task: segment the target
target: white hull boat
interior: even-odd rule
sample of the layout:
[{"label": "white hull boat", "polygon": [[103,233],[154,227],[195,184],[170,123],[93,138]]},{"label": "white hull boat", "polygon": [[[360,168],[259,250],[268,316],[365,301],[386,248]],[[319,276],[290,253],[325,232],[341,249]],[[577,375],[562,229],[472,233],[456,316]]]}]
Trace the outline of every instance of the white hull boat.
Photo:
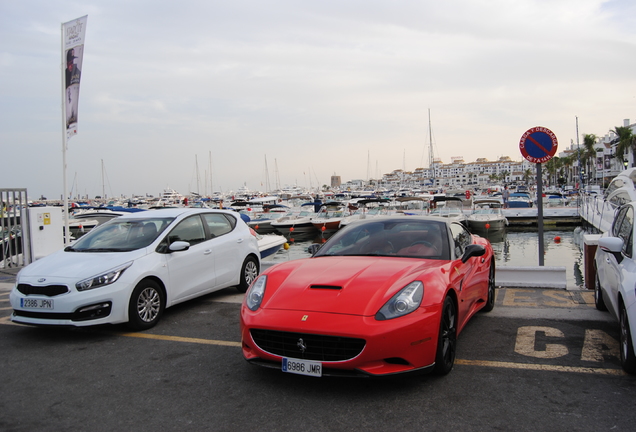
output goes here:
[{"label": "white hull boat", "polygon": [[485,233],[493,233],[497,231],[503,231],[508,224],[508,221],[502,211],[502,205],[501,201],[493,199],[476,199],[473,203],[473,211],[467,218],[467,223],[468,227],[472,232]]},{"label": "white hull boat", "polygon": [[288,240],[284,236],[275,234],[270,234],[262,235],[258,234],[257,237],[259,251],[262,259],[274,254],[280,250]]}]

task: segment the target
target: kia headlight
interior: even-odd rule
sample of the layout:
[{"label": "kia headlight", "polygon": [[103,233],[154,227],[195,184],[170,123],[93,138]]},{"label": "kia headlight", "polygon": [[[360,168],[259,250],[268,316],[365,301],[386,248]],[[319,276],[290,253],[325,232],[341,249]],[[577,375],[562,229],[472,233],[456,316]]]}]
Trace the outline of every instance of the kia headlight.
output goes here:
[{"label": "kia headlight", "polygon": [[87,278],[76,283],[76,289],[79,291],[84,291],[108,285],[113,283],[117,281],[124,271],[131,266],[133,262],[131,261],[127,263],[101,274]]},{"label": "kia headlight", "polygon": [[267,282],[267,275],[260,275],[252,285],[246,295],[246,305],[250,310],[255,311],[259,308],[262,302]]},{"label": "kia headlight", "polygon": [[420,305],[422,301],[424,289],[423,283],[420,281],[413,281],[401,290],[395,295],[379,310],[375,316],[376,320],[386,320],[395,318],[406,315],[416,310]]}]

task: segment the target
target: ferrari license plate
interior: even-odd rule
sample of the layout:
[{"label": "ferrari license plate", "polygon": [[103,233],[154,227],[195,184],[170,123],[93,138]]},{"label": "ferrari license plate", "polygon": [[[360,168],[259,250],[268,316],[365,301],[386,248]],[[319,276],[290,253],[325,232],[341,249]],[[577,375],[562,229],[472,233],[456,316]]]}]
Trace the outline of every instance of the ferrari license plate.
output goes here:
[{"label": "ferrari license plate", "polygon": [[285,372],[303,375],[318,377],[322,377],[322,364],[319,362],[299,359],[289,358],[282,358],[282,371]]},{"label": "ferrari license plate", "polygon": [[54,304],[52,299],[37,299],[24,298],[20,299],[20,308],[39,309],[54,309]]}]

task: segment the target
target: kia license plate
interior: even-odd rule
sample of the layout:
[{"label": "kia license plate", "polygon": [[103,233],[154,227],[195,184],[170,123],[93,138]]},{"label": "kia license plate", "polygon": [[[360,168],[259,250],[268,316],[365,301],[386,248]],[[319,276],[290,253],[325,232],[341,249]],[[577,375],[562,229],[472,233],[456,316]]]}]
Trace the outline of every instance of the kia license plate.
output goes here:
[{"label": "kia license plate", "polygon": [[52,299],[47,299],[25,298],[20,299],[20,304],[21,308],[30,309],[54,309],[54,303]]}]

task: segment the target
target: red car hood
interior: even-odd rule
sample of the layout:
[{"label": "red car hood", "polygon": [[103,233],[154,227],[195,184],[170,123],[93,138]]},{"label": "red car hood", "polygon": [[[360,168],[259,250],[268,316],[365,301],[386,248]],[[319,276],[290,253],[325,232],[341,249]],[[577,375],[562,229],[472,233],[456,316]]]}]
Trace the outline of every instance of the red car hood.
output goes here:
[{"label": "red car hood", "polygon": [[270,309],[291,310],[372,316],[398,291],[414,280],[422,280],[426,286],[426,273],[440,272],[446,261],[390,257],[319,257],[291,261],[279,264],[264,272],[268,277],[263,308]]}]

